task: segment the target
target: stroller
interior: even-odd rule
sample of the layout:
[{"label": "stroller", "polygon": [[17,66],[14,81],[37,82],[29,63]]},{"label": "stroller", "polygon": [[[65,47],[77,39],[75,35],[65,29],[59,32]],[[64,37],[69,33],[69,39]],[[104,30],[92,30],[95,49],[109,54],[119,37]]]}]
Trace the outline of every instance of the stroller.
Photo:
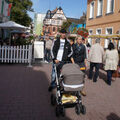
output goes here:
[{"label": "stroller", "polygon": [[80,69],[80,68],[77,64],[73,64],[69,63],[70,64],[65,64],[62,68],[62,70],[59,78],[58,79],[56,67],[55,65],[56,76],[56,80],[57,88],[56,92],[51,94],[51,103],[53,106],[56,105],[56,116],[59,117],[60,115],[65,116],[65,108],[75,107],[75,111],[77,115],[81,114],[79,113],[86,114],[86,108],[83,104],[82,106],[82,101],[80,92],[83,88],[84,87],[84,83],[85,73],[83,73]]}]

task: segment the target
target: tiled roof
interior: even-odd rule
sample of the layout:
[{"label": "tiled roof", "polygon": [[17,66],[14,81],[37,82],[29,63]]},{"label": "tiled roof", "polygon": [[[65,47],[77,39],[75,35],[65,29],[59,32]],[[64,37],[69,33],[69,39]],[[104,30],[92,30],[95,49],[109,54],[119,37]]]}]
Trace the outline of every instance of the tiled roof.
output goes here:
[{"label": "tiled roof", "polygon": [[56,7],[57,8],[52,11],[50,12],[54,14],[57,12],[58,8]]},{"label": "tiled roof", "polygon": [[46,17],[44,17],[49,19],[52,18],[57,11],[58,10],[62,10],[62,8],[60,6],[59,8],[55,7],[57,8],[52,11],[48,10],[46,14]]}]

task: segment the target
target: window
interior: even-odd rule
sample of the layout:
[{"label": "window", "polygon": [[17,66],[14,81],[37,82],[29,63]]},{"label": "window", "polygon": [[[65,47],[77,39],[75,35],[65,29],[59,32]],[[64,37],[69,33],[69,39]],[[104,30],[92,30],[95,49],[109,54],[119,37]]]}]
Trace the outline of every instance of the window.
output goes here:
[{"label": "window", "polygon": [[48,29],[48,33],[50,33],[50,26]]},{"label": "window", "polygon": [[52,24],[55,24],[55,20],[52,20]]},{"label": "window", "polygon": [[53,27],[53,32],[55,32],[55,27]]},{"label": "window", "polygon": [[97,16],[101,16],[103,11],[103,0],[98,0],[98,7],[97,12]]},{"label": "window", "polygon": [[93,18],[94,16],[94,2],[91,2],[90,7],[90,18]]},{"label": "window", "polygon": [[[106,28],[106,35],[112,35],[113,31],[113,29],[111,28]],[[110,39],[105,39],[104,48],[108,48],[108,44],[110,43]]]},{"label": "window", "polygon": [[[88,42],[91,46],[92,44],[92,38],[88,38]],[[89,30],[89,35],[92,35],[93,34],[93,30]]]},{"label": "window", "polygon": [[96,32],[97,35],[100,35],[102,33],[102,29],[97,29]]},{"label": "window", "polygon": [[107,0],[107,13],[113,13],[114,9],[114,0]]},{"label": "window", "polygon": [[61,17],[56,18],[60,20],[63,18]]},{"label": "window", "polygon": [[61,24],[60,23],[59,19],[57,22],[57,25]]}]

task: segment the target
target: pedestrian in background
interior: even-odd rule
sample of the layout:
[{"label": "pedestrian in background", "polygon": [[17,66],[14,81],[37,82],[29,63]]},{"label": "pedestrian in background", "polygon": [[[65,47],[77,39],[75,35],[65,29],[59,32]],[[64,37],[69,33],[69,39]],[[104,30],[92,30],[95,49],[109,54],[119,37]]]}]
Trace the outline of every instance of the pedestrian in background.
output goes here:
[{"label": "pedestrian in background", "polygon": [[107,72],[107,81],[108,85],[111,85],[111,81],[113,72],[117,70],[118,63],[119,59],[118,56],[118,52],[115,48],[114,44],[113,43],[109,43],[108,48],[105,53],[104,57],[105,65],[105,69]]},{"label": "pedestrian in background", "polygon": [[89,42],[87,41],[86,40],[86,45],[88,49],[88,54],[89,54],[91,46]]},{"label": "pedestrian in background", "polygon": [[51,61],[51,53],[52,41],[49,37],[50,36],[46,36],[45,51],[45,62],[48,63]]},{"label": "pedestrian in background", "polygon": [[120,45],[118,49],[119,59],[118,70],[119,75],[120,73]]},{"label": "pedestrian in background", "polygon": [[82,42],[86,49],[86,59],[88,59],[88,48],[86,44],[85,39],[86,38],[82,37]]},{"label": "pedestrian in background", "polygon": [[[94,45],[93,44],[90,50],[89,56],[90,66],[89,75],[89,79],[92,79],[93,78],[93,82],[97,82],[97,79],[99,75],[99,71],[100,65],[103,61],[104,51],[103,47],[100,45],[100,39],[98,38],[97,37],[96,42]],[[95,73],[93,77],[93,70],[93,69],[95,66]]]}]

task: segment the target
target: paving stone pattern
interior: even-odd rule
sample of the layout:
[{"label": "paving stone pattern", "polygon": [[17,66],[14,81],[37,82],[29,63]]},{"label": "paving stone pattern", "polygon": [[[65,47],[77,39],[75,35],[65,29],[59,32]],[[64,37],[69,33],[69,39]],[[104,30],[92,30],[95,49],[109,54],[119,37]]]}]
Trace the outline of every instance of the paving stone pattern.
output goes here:
[{"label": "paving stone pattern", "polygon": [[105,72],[101,71],[100,73],[100,77],[97,83],[93,83],[93,82],[87,79],[86,78],[85,89],[88,95],[85,97],[81,97],[83,98],[83,102],[87,109],[87,114],[85,115],[76,115],[74,108],[72,108],[66,109],[66,117],[56,118],[55,113],[55,108],[50,105],[50,94],[48,91],[48,86],[50,82],[51,66],[51,64],[43,64],[35,65],[31,68],[27,67],[24,65],[4,64],[0,64],[0,120],[120,120],[120,78],[117,78],[113,83],[112,81],[112,86],[108,86],[105,82],[104,80],[106,80],[106,76]]}]

